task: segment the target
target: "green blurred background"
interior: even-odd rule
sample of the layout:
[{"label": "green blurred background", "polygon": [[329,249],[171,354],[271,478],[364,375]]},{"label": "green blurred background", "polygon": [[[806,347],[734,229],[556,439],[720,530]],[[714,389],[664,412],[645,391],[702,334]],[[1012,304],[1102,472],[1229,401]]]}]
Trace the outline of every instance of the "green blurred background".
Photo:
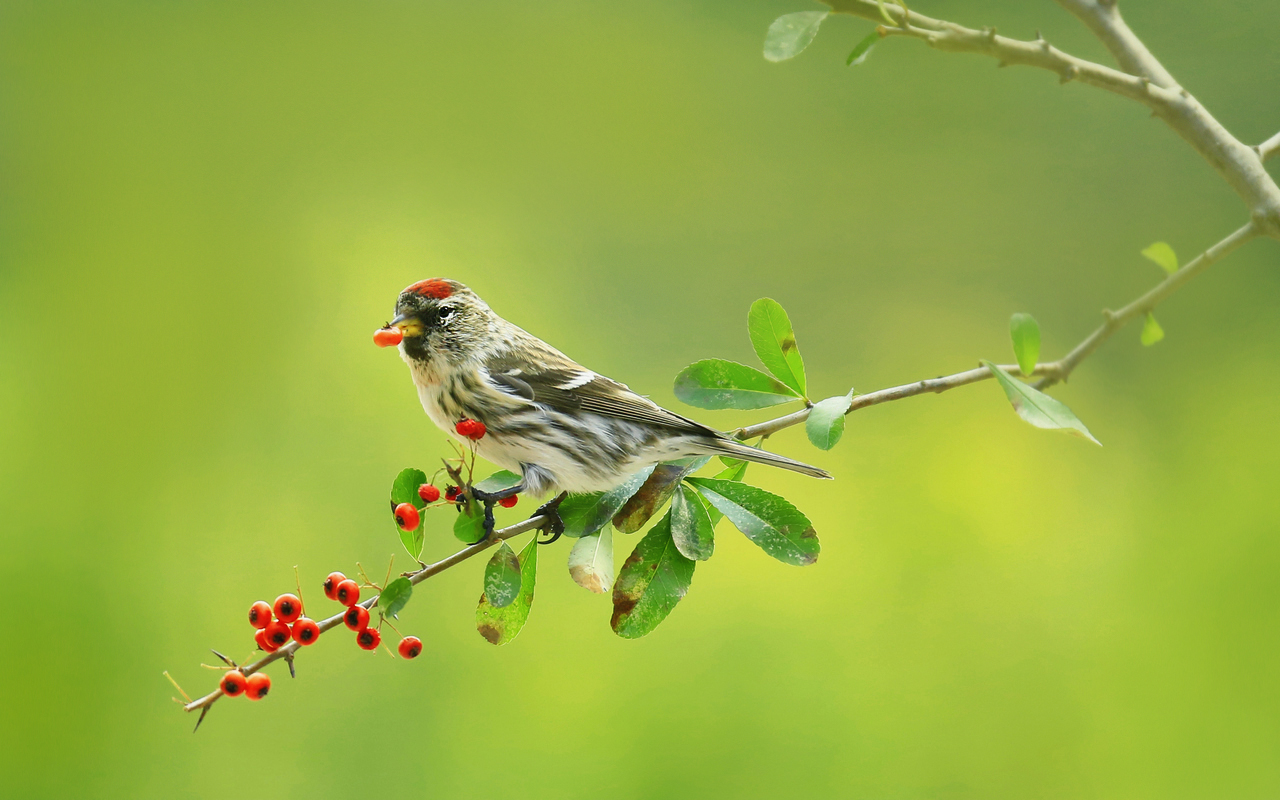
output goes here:
[{"label": "green blurred background", "polygon": [[[991,383],[858,412],[836,451],[818,453],[797,429],[776,437],[776,448],[834,471],[835,484],[757,470],[756,478],[809,512],[825,545],[816,567],[784,567],[723,525],[716,559],[698,569],[690,594],[651,638],[624,642],[609,631],[610,604],[567,579],[567,541],[544,550],[534,615],[516,643],[495,650],[473,630],[482,563],[470,563],[422,586],[403,619],[428,645],[413,665],[332,641],[302,656],[294,683],[277,664],[270,701],[220,703],[195,737],[160,673],[167,668],[194,695],[213,687],[208,647],[248,654],[247,605],[291,588],[297,563],[314,604],[324,572],[384,562],[399,547],[386,513],[387,486],[401,466],[432,464],[447,448],[421,411],[402,362],[369,342],[405,284],[439,274],[468,282],[500,312],[598,370],[672,405],[672,376],[701,356],[753,361],[744,324],[750,301],[769,294],[791,311],[816,396],[876,388],[1010,358],[1006,320],[1016,310],[1036,314],[1051,358],[1161,276],[1137,251],[1164,238],[1186,259],[1245,221],[1242,204],[1191,150],[1138,106],[1047,74],[889,40],[856,70],[842,59],[871,23],[834,17],[799,60],[772,66],[760,57],[767,24],[805,1],[587,3],[7,1],[0,5],[0,554],[11,615],[0,669],[0,794],[12,798],[326,796],[1061,798],[1275,797],[1280,791],[1280,624],[1278,252],[1275,242],[1252,243],[1160,309],[1167,340],[1146,350],[1127,329],[1058,390],[1106,447],[1025,426]],[[1280,128],[1275,3],[1135,0],[1124,10],[1155,53],[1243,140],[1257,143]],[[1100,45],[1054,3],[921,2],[920,11],[1029,38],[1037,28],[1063,49],[1104,60]],[[427,542],[429,558],[457,548],[442,524]],[[698,413],[723,428],[768,414]]]}]

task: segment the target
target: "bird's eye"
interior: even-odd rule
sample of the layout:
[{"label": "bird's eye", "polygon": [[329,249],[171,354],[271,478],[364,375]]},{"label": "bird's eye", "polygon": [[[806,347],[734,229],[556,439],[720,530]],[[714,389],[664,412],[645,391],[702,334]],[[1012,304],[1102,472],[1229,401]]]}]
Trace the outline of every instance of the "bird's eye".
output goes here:
[{"label": "bird's eye", "polygon": [[454,309],[447,307],[440,309],[438,316],[439,323],[446,323],[451,319],[454,314]]}]

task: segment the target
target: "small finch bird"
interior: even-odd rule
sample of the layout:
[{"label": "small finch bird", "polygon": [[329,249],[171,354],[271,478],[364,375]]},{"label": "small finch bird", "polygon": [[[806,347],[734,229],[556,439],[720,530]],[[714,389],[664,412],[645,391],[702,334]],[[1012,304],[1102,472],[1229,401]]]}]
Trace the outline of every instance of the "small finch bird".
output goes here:
[{"label": "small finch bird", "polygon": [[437,426],[461,441],[468,441],[454,429],[461,419],[477,420],[485,425],[485,435],[474,442],[479,456],[522,477],[520,490],[539,497],[552,492],[587,493],[612,489],[643,468],[665,461],[692,456],[721,455],[788,469],[818,478],[832,477],[821,469],[743,444],[729,436],[663,408],[619,383],[581,366],[551,346],[494,313],[480,297],[459,282],[438,278],[415,283],[400,293],[390,325],[404,334],[399,349],[409,368],[424,410]]}]

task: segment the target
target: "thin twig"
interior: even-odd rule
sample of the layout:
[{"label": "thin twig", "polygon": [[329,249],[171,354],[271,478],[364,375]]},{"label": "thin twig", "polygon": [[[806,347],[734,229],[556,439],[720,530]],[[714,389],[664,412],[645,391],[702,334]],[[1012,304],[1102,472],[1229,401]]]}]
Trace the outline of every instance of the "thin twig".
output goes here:
[{"label": "thin twig", "polygon": [[[1040,378],[1035,385],[1038,389],[1065,380],[1078,365],[1125,325],[1150,311],[1197,275],[1244,243],[1259,235],[1252,221],[1214,245],[1118,312],[1108,312],[1106,321],[1061,359],[1037,364],[1032,374]],[[928,393],[941,393],[952,389],[992,378],[992,373],[985,366],[946,376],[923,380],[855,396],[847,413],[883,403]],[[734,437],[744,440],[757,436],[768,435],[804,422],[810,414],[810,408],[803,408],[793,413],[734,431]],[[1015,364],[1000,367],[1013,375],[1021,371]]]},{"label": "thin twig", "polygon": [[1261,161],[1265,161],[1280,151],[1280,133],[1277,133],[1266,141],[1254,147]]}]

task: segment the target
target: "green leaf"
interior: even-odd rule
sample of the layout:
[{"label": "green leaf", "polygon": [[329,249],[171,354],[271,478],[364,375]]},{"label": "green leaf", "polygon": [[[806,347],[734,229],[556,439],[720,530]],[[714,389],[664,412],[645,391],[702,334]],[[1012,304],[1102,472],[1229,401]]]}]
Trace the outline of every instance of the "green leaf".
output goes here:
[{"label": "green leaf", "polygon": [[407,577],[399,577],[389,583],[379,595],[378,604],[378,609],[381,615],[385,617],[398,618],[398,614],[408,602],[413,592],[413,586]]},{"label": "green leaf", "polygon": [[707,560],[712,556],[714,548],[714,525],[705,503],[699,494],[688,486],[681,484],[678,491],[673,495],[669,521],[672,539],[680,553],[693,560]]},{"label": "green leaf", "polygon": [[754,302],[750,308],[748,321],[749,333],[756,354],[769,371],[797,394],[803,396],[806,392],[806,380],[803,362],[789,317],[780,304],[770,298],[761,298]]},{"label": "green leaf", "polygon": [[522,477],[506,470],[496,472],[475,484],[474,488],[483,492],[494,493],[519,486],[522,481]]},{"label": "green leaf", "polygon": [[590,591],[600,594],[606,594],[613,584],[615,574],[612,529],[607,526],[593,534],[579,538],[573,545],[568,558],[568,567],[571,577],[577,584]]},{"label": "green leaf", "polygon": [[685,368],[676,378],[674,389],[676,397],[687,404],[704,409],[740,409],[747,410],[763,408],[797,399],[798,395],[788,386],[755,368],[722,359],[707,359],[695,363]]},{"label": "green leaf", "polygon": [[[428,480],[424,471],[408,468],[401,471],[394,480],[391,492],[391,504],[411,503],[420,510],[427,505],[417,493],[418,488]],[[419,561],[425,542],[425,515],[421,515],[419,524],[414,530],[406,531],[395,525],[398,537],[411,557]]]},{"label": "green leaf", "polygon": [[805,11],[784,15],[774,20],[767,32],[764,47],[764,56],[768,61],[777,62],[793,58],[805,49],[815,37],[823,20],[829,15],[830,11]]},{"label": "green leaf", "polygon": [[632,639],[646,635],[665,619],[686,593],[691,582],[696,563],[680,553],[672,540],[668,516],[664,516],[637,545],[625,562],[614,585],[611,627],[620,637]]},{"label": "green leaf", "polygon": [[1164,332],[1154,317],[1152,313],[1148,312],[1145,317],[1144,323],[1140,339],[1142,344],[1149,347],[1160,341],[1164,338]]},{"label": "green leaf", "polygon": [[[742,461],[737,464],[729,467],[713,476],[715,480],[742,481],[743,479],[749,462]],[[714,527],[723,518],[723,514],[719,510],[713,506],[708,506],[708,513]]]},{"label": "green leaf", "polygon": [[534,596],[538,547],[535,535],[519,555],[521,589],[515,600],[505,607],[497,608],[490,604],[487,598],[483,593],[477,610],[477,631],[493,645],[504,645],[515,638],[527,622]]},{"label": "green leaf", "polygon": [[1038,428],[1063,431],[1086,439],[1101,446],[1097,440],[1067,406],[1060,401],[1010,376],[1006,372],[990,362],[985,360],[980,362],[992,372],[1019,416],[1028,423]]},{"label": "green leaf", "polygon": [[477,503],[469,500],[457,514],[453,527],[454,535],[461,541],[469,545],[475,544],[482,540],[485,536],[483,512]]},{"label": "green leaf", "polygon": [[691,478],[687,481],[694,485],[704,497],[750,539],[771,556],[788,564],[802,566],[816,562],[820,549],[820,543],[812,526],[807,518],[785,499],[757,487],[734,481],[700,478]]},{"label": "green leaf", "polygon": [[1016,359],[1022,374],[1028,376],[1032,374],[1038,361],[1040,350],[1040,330],[1037,322],[1031,315],[1023,313],[1015,313],[1010,319],[1010,334]]},{"label": "green leaf", "polygon": [[395,504],[410,503],[420,509],[425,507],[426,503],[422,500],[417,491],[420,486],[427,482],[427,476],[422,470],[408,468],[401,471],[394,480],[391,492],[391,501]]},{"label": "green leaf", "polygon": [[633,475],[621,484],[608,492],[569,496],[560,505],[559,512],[565,527],[564,535],[571,538],[577,538],[589,535],[603,528],[619,510],[642,486],[653,471],[655,467],[648,467]]},{"label": "green leaf", "polygon": [[709,463],[709,457],[683,459],[659,464],[641,487],[612,517],[613,526],[621,533],[629,534],[640,530],[667,502],[673,495],[681,480]]},{"label": "green leaf", "polygon": [[1141,254],[1161,267],[1168,273],[1172,274],[1180,268],[1176,254],[1170,245],[1162,241],[1157,241],[1142,250]]},{"label": "green leaf", "polygon": [[807,435],[812,444],[822,450],[830,450],[836,445],[843,435],[847,413],[852,403],[853,390],[849,394],[828,398],[817,403],[811,409],[805,425]]},{"label": "green leaf", "polygon": [[421,515],[418,526],[410,531],[403,530],[397,525],[396,530],[403,545],[410,556],[419,562],[425,543],[425,515]]},{"label": "green leaf", "polygon": [[486,565],[484,576],[484,596],[493,608],[502,608],[514,601],[518,595],[521,587],[520,563],[514,552],[504,540]]},{"label": "green leaf", "polygon": [[846,62],[847,66],[858,66],[865,62],[880,37],[878,31],[874,31],[861,39],[849,55]]}]

